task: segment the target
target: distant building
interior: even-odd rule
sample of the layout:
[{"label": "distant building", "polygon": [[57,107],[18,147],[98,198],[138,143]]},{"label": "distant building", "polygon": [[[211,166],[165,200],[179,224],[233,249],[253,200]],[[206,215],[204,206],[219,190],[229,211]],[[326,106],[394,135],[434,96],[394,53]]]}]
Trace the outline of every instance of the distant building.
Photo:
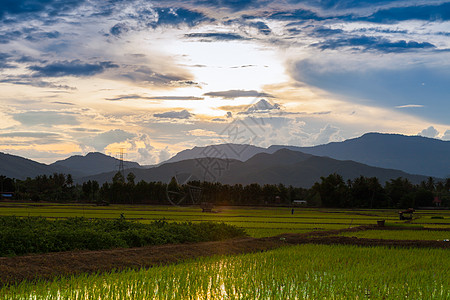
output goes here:
[{"label": "distant building", "polygon": [[3,192],[1,193],[0,194],[0,200],[11,200],[13,198],[14,194],[9,192]]},{"label": "distant building", "polygon": [[294,200],[292,201],[293,205],[300,206],[307,206],[307,201],[305,200]]},{"label": "distant building", "polygon": [[437,196],[435,197],[434,198],[433,203],[436,207],[440,207],[442,202],[442,200]]}]

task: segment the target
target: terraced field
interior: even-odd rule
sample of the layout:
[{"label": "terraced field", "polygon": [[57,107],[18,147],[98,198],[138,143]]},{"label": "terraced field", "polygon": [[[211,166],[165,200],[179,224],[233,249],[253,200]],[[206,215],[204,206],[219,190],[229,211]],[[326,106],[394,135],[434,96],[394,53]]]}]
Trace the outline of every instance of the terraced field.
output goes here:
[{"label": "terraced field", "polygon": [[[0,299],[319,299],[323,298],[342,299],[397,299],[401,298],[420,299],[450,299],[450,264],[449,255],[450,211],[417,211],[412,221],[400,221],[396,210],[348,210],[309,208],[296,208],[293,215],[289,207],[216,207],[214,213],[203,213],[197,207],[147,206],[121,206],[99,207],[87,205],[22,204],[0,203],[0,215],[39,216],[58,218],[81,216],[88,218],[117,218],[122,214],[127,218],[146,223],[155,220],[199,222],[210,221],[224,222],[244,228],[251,237],[225,241],[194,244],[185,244],[89,252],[90,251],[58,253],[11,258],[0,258],[2,280],[9,283],[0,288]],[[377,227],[377,220],[386,220],[385,227]]]}]

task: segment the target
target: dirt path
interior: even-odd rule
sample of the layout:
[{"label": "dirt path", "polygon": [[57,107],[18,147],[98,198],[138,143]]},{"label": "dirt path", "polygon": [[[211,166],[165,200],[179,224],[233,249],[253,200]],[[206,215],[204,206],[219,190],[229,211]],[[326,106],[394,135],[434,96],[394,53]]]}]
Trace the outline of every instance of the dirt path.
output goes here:
[{"label": "dirt path", "polygon": [[450,250],[450,242],[434,241],[389,240],[373,239],[361,239],[352,237],[332,236],[341,232],[373,229],[367,226],[362,226],[357,228],[299,234],[284,234],[276,237],[260,238],[241,238],[224,241],[155,246],[150,246],[138,248],[106,250],[100,251],[75,251],[24,256],[8,258],[0,258],[0,285],[6,285],[20,282],[24,280],[49,279],[59,276],[116,270],[121,270],[129,268],[138,268],[169,264],[203,256],[239,254],[271,250],[286,245],[293,245],[309,243],[322,244],[336,244],[370,246],[415,247],[445,248]]}]

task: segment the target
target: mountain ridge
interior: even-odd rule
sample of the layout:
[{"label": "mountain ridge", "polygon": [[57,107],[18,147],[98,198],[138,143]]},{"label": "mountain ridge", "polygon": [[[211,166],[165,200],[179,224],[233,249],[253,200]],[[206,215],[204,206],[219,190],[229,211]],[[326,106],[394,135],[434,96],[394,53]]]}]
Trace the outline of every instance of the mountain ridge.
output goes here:
[{"label": "mountain ridge", "polygon": [[[400,177],[406,178],[416,184],[429,178],[427,176],[413,175],[397,170],[373,167],[352,161],[341,161],[326,157],[315,156],[286,149],[281,149],[272,154],[260,153],[245,162],[237,160],[214,158],[198,158],[168,163],[149,169],[129,169],[128,172],[133,172],[136,177],[135,180],[170,182],[172,177],[182,176],[191,180],[218,182],[225,184],[241,184],[245,185],[255,183],[262,184],[281,184],[307,188],[310,187],[316,182],[320,181],[320,177],[325,177],[333,173],[338,173],[346,180],[356,178],[360,176],[371,177],[377,177],[381,183]],[[82,178],[83,181],[96,180],[101,184],[105,182],[111,182],[114,172]]]}]

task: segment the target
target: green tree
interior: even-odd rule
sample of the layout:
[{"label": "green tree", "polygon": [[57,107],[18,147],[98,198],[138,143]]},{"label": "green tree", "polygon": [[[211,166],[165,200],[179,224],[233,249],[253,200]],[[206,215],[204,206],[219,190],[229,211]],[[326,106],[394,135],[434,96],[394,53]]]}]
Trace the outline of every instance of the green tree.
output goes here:
[{"label": "green tree", "polygon": [[318,193],[319,193],[321,201],[323,206],[328,207],[351,207],[350,192],[348,187],[345,183],[342,176],[334,173],[326,177],[321,177],[321,183],[315,183],[312,189]]}]

